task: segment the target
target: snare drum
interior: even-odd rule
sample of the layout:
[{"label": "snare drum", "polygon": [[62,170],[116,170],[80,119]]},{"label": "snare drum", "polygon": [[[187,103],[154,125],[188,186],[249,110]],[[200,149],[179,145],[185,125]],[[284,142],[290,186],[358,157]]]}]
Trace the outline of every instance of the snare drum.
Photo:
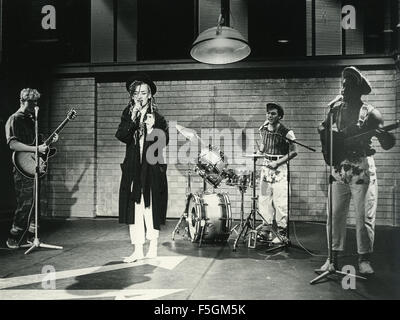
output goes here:
[{"label": "snare drum", "polygon": [[227,241],[230,235],[232,220],[231,206],[228,195],[225,193],[199,194],[192,193],[188,198],[187,209],[188,218],[187,218],[189,234],[192,242],[196,242],[200,240],[205,241]]},{"label": "snare drum", "polygon": [[226,166],[223,156],[221,152],[218,148],[213,147],[211,148],[206,148],[202,150],[199,156],[196,170],[199,175],[206,180],[216,188],[221,182],[223,178],[222,176],[224,169]]}]

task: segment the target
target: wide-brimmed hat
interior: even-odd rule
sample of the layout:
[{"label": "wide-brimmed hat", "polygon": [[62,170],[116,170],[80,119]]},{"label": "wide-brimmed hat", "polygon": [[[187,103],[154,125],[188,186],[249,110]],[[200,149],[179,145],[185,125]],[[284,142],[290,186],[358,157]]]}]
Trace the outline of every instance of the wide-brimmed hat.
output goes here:
[{"label": "wide-brimmed hat", "polygon": [[351,76],[355,78],[361,90],[361,94],[365,95],[369,94],[372,90],[371,86],[369,82],[366,78],[356,67],[352,66],[344,68],[344,69],[342,73],[342,79],[346,76]]},{"label": "wide-brimmed hat", "polygon": [[142,73],[138,73],[129,77],[129,78],[126,82],[126,88],[128,92],[130,87],[133,82],[138,81],[145,83],[149,86],[152,95],[156,94],[157,88],[155,84],[150,78],[147,74]]},{"label": "wide-brimmed hat", "polygon": [[274,102],[270,102],[272,103],[267,103],[266,106],[266,111],[268,111],[270,109],[274,108],[278,110],[278,114],[282,119],[284,115],[284,111],[282,106]]}]

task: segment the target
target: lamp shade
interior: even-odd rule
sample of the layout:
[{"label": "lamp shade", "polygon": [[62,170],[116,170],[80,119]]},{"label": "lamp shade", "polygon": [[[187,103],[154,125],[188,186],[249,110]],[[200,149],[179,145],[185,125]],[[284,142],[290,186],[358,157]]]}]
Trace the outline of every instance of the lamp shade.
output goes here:
[{"label": "lamp shade", "polygon": [[211,64],[226,64],[239,61],[245,58],[250,54],[251,50],[245,38],[236,30],[232,28],[224,26],[217,26],[206,30],[199,34],[199,35],[193,44],[190,53],[193,58],[199,62]]}]

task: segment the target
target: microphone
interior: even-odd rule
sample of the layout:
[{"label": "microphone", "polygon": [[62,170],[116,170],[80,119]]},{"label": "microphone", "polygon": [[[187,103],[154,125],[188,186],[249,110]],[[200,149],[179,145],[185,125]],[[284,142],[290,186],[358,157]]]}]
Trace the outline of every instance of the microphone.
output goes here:
[{"label": "microphone", "polygon": [[332,101],[328,103],[328,107],[331,108],[338,102],[341,102],[343,99],[343,95],[340,94],[336,96]]},{"label": "microphone", "polygon": [[38,116],[39,106],[36,105],[34,108],[35,110],[35,118],[39,117]]}]

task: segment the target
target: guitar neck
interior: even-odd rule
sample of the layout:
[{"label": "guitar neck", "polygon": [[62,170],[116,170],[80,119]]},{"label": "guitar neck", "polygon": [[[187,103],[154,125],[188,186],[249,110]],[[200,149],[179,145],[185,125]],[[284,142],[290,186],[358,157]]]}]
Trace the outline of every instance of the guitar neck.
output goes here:
[{"label": "guitar neck", "polygon": [[50,145],[56,133],[57,135],[65,126],[65,125],[71,120],[67,117],[54,131],[46,140],[44,143],[47,145]]},{"label": "guitar neck", "polygon": [[[349,141],[349,140],[358,138],[363,137],[367,137],[371,138],[377,133],[377,129],[373,129],[360,134],[345,138],[345,142]],[[400,120],[397,120],[396,123],[379,128],[380,129],[386,131],[390,131],[396,129],[400,124]]]}]

